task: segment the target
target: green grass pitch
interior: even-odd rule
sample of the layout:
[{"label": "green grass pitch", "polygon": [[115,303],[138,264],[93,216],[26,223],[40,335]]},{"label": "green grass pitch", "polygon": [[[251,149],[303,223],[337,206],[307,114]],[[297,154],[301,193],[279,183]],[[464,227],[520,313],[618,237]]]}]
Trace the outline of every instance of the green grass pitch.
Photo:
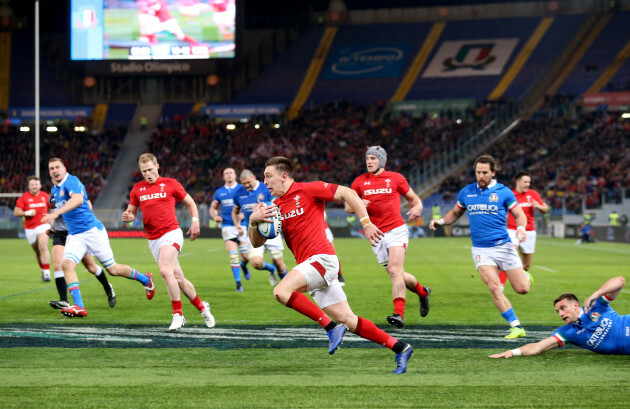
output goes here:
[{"label": "green grass pitch", "polygon": [[[416,350],[405,375],[390,375],[395,365],[392,352],[348,335],[341,349],[333,356],[327,355],[325,335],[314,322],[275,302],[265,272],[253,271],[243,293],[236,293],[222,240],[204,239],[186,243],[179,258],[187,277],[194,283],[201,298],[210,302],[218,327],[207,330],[195,309],[184,300],[187,327],[169,342],[184,346],[163,345],[122,347],[84,335],[84,347],[52,347],[92,331],[118,329],[114,338],[141,340],[165,333],[170,321],[171,305],[145,239],[115,239],[111,241],[117,261],[156,274],[157,295],[148,302],[140,283],[110,276],[118,297],[117,307],[109,308],[100,284],[80,266],[79,272],[83,297],[90,315],[84,319],[67,319],[46,304],[57,296],[54,283],[42,283],[34,256],[25,240],[0,240],[0,342],[0,404],[2,408],[52,407],[110,408],[176,407],[241,408],[548,408],[562,406],[574,408],[610,407],[625,408],[630,400],[630,357],[604,356],[574,348],[561,348],[536,357],[491,360],[487,355],[546,337],[561,323],[551,303],[557,295],[571,290],[584,300],[609,277],[628,274],[630,247],[622,244],[604,243],[577,246],[574,241],[539,237],[531,270],[536,280],[529,295],[519,296],[509,287],[505,291],[530,336],[509,343],[502,338],[508,327],[496,311],[484,285],[475,273],[468,238],[411,239],[405,269],[433,288],[430,316],[419,318],[417,297],[408,291],[405,330],[391,330],[384,320],[392,312],[391,283],[364,239],[337,239],[335,243],[346,279],[345,290],[355,313],[371,320],[403,341],[406,335]],[[293,331],[304,335],[294,342],[268,339],[230,339],[230,333],[246,334],[261,329],[281,329],[286,341]],[[630,313],[630,286],[613,304],[618,313]],[[42,329],[40,334],[16,335],[16,329],[27,331]],[[284,250],[288,268],[296,265],[291,254]],[[203,333],[216,334],[210,341],[198,338]],[[46,330],[61,330],[53,338]],[[445,333],[457,335],[438,339]]]}]

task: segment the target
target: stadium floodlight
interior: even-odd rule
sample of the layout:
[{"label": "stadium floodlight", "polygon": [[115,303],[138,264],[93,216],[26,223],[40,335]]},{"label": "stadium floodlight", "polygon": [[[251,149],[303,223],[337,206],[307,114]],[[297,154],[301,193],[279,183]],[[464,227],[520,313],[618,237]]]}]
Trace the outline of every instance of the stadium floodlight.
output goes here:
[{"label": "stadium floodlight", "polygon": [[21,126],[20,129],[21,132],[29,132],[30,130],[31,129],[27,126]]},{"label": "stadium floodlight", "polygon": [[255,124],[254,127],[255,129],[259,129],[260,127],[260,125],[259,124]]},{"label": "stadium floodlight", "polygon": [[228,130],[232,130],[236,129],[236,128],[235,124],[228,124],[227,126],[226,124],[226,129]]},{"label": "stadium floodlight", "polygon": [[280,124],[276,123],[275,125],[274,123],[274,128],[279,129],[280,128]]},{"label": "stadium floodlight", "polygon": [[47,126],[46,129],[47,132],[49,132],[53,133],[58,131],[58,128],[55,126]]},{"label": "stadium floodlight", "polygon": [[74,128],[75,132],[85,132],[86,128],[83,126],[75,126]]},{"label": "stadium floodlight", "polygon": [[630,118],[630,113],[628,112],[624,113],[620,116],[625,119]]},{"label": "stadium floodlight", "polygon": [[462,122],[462,120],[458,118],[456,121],[457,124],[461,124]]}]

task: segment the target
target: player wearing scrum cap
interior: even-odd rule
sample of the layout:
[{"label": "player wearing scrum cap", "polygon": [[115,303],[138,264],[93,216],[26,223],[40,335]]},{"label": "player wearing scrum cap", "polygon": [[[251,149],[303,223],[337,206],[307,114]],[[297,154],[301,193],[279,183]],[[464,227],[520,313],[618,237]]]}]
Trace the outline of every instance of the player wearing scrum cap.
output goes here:
[{"label": "player wearing scrum cap", "polygon": [[[423,208],[422,202],[409,185],[404,176],[399,173],[385,170],[387,155],[386,151],[380,146],[372,146],[367,149],[366,156],[366,164],[368,172],[356,178],[350,187],[359,195],[367,209],[369,217],[360,220],[363,227],[372,222],[384,233],[384,237],[373,250],[379,263],[385,267],[392,281],[392,293],[394,308],[394,314],[387,317],[388,323],[399,328],[404,327],[404,316],[406,300],[406,288],[415,293],[420,297],[420,316],[425,317],[429,311],[429,300],[431,289],[422,285],[414,276],[404,270],[404,261],[409,239],[409,231],[400,212],[400,195],[404,196],[411,206],[410,210],[406,213],[409,222],[414,222],[419,218]],[[352,209],[346,204],[345,209],[348,213],[352,213]]]}]

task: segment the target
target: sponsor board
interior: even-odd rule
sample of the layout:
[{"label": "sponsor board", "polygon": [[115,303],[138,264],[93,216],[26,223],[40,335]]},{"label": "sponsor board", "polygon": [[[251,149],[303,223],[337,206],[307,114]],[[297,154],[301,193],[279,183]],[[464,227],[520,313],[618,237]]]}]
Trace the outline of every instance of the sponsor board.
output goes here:
[{"label": "sponsor board", "polygon": [[444,41],[430,62],[423,74],[422,78],[439,78],[477,76],[496,76],[502,73],[511,55],[514,51],[519,39],[482,39],[480,40],[450,41]]},{"label": "sponsor board", "polygon": [[322,79],[342,79],[375,78],[394,77],[399,76],[410,48],[410,43],[383,43],[379,44],[361,44],[345,45],[339,46],[333,50],[329,58],[322,74]]}]

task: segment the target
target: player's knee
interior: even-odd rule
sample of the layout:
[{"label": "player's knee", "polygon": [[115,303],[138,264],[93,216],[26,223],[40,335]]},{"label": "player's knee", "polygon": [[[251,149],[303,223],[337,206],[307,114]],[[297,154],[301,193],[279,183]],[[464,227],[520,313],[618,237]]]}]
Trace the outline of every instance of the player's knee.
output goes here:
[{"label": "player's knee", "polygon": [[68,259],[64,259],[62,262],[61,266],[64,272],[68,271],[72,271],[74,268],[75,263]]},{"label": "player's knee", "polygon": [[288,295],[282,291],[278,289],[277,285],[274,289],[273,293],[276,300],[280,303],[284,305],[286,305],[289,299]]},{"label": "player's knee", "polygon": [[528,293],[530,288],[530,284],[529,283],[525,283],[520,285],[514,286],[514,289],[517,294],[519,294],[523,295]]}]

